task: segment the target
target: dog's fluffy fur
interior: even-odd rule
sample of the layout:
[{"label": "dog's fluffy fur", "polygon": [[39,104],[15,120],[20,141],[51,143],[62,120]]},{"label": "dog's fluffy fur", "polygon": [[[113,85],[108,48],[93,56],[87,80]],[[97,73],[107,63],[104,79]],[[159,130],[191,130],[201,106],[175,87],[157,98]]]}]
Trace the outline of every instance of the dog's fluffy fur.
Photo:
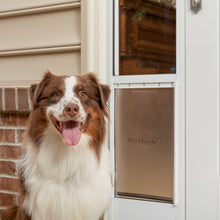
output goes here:
[{"label": "dog's fluffy fur", "polygon": [[81,76],[56,76],[48,72],[39,84],[32,85],[30,91],[32,102],[32,110],[30,114],[24,142],[24,150],[20,168],[21,186],[21,193],[19,206],[13,206],[4,213],[2,219],[28,220],[97,220],[102,217],[109,204],[111,195],[111,174],[110,157],[108,148],[104,146],[105,130],[105,117],[109,117],[106,107],[106,103],[109,97],[110,91],[108,86],[99,83],[95,75],[91,73]]}]

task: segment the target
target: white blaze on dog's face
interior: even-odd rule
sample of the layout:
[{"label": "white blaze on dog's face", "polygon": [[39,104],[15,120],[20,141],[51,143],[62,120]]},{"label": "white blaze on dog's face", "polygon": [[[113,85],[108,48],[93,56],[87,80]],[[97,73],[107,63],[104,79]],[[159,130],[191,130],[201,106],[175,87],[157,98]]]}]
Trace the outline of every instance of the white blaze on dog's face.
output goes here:
[{"label": "white blaze on dog's face", "polygon": [[105,128],[105,123],[104,116],[108,116],[106,109],[106,103],[109,97],[110,91],[109,87],[107,85],[103,85],[99,83],[95,75],[90,73],[82,76],[56,76],[48,72],[45,75],[42,81],[37,85],[32,85],[31,92],[32,104],[33,104],[31,113],[33,119],[30,123],[30,136],[35,137],[35,142],[38,142],[42,138],[44,131],[48,126],[50,122],[54,128],[54,132],[58,132],[62,136],[65,143],[69,145],[77,145],[80,140],[82,132],[88,135],[92,138],[95,145],[100,145],[104,138]]},{"label": "white blaze on dog's face", "polygon": [[81,137],[81,133],[86,123],[86,113],[77,94],[75,94],[74,89],[77,85],[77,81],[76,77],[72,76],[73,77],[66,77],[64,80],[64,87],[62,96],[62,98],[60,93],[56,95],[60,95],[61,99],[56,103],[47,108],[47,116],[49,117],[56,128],[61,134],[66,144],[71,145],[75,145],[79,142]]}]

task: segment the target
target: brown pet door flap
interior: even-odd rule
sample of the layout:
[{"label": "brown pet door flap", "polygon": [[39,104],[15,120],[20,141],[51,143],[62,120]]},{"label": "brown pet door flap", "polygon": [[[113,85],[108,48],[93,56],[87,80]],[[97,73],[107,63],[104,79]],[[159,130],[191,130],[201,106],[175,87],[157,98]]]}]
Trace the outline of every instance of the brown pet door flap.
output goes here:
[{"label": "brown pet door flap", "polygon": [[174,88],[146,88],[132,89],[116,89],[115,92],[116,111],[115,122],[115,136],[116,158],[116,196],[121,197],[159,201],[172,203],[174,195]]}]

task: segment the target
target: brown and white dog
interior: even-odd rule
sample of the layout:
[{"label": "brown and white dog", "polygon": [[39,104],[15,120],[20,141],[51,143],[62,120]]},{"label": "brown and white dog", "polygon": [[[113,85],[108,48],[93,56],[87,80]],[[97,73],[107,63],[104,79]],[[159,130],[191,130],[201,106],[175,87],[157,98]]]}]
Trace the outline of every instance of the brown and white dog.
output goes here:
[{"label": "brown and white dog", "polygon": [[29,121],[25,137],[24,147],[24,151],[21,163],[21,186],[22,186],[20,203],[18,207],[15,206],[6,211],[2,219],[29,220],[97,220],[101,218],[106,210],[110,201],[112,184],[111,183],[111,166],[108,148],[103,145],[106,131],[105,126],[105,117],[109,118],[106,107],[106,103],[109,97],[110,91],[108,86],[99,83],[95,75],[91,73],[80,76],[56,76],[48,72],[40,83],[31,86],[32,110],[29,117]]}]

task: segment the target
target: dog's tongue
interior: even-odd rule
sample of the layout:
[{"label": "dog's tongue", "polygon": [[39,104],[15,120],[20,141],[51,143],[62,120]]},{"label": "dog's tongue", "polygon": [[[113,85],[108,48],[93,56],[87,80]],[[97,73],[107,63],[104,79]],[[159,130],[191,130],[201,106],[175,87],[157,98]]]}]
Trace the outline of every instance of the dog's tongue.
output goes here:
[{"label": "dog's tongue", "polygon": [[66,144],[70,145],[74,145],[78,144],[78,141],[79,143],[81,137],[81,133],[79,129],[79,125],[78,122],[72,121],[66,121],[68,122],[63,122],[63,128],[62,135]]}]

